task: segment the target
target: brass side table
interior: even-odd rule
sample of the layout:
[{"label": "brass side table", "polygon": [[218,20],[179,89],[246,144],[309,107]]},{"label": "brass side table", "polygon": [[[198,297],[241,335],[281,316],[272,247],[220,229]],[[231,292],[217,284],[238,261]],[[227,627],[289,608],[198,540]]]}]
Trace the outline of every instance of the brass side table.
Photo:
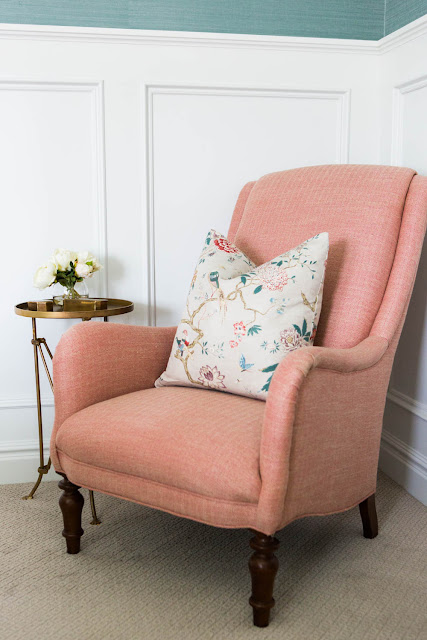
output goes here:
[{"label": "brass side table", "polygon": [[[88,321],[96,317],[102,317],[106,323],[109,316],[121,315],[133,311],[134,305],[130,301],[118,299],[108,299],[106,309],[75,311],[64,311],[58,306],[54,305],[53,311],[37,311],[29,309],[26,301],[15,306],[15,314],[32,318],[32,338],[31,342],[33,346],[36,390],[38,425],[40,465],[38,471],[39,476],[29,494],[21,499],[32,499],[41,482],[43,475],[47,474],[51,466],[51,458],[45,465],[43,437],[42,411],[40,389],[39,360],[39,354],[53,393],[53,382],[42,347],[44,346],[48,355],[52,361],[53,357],[45,339],[37,336],[36,318],[61,319],[73,319],[77,318]],[[89,491],[90,501],[93,519],[91,525],[101,524],[96,513],[93,491]]]}]

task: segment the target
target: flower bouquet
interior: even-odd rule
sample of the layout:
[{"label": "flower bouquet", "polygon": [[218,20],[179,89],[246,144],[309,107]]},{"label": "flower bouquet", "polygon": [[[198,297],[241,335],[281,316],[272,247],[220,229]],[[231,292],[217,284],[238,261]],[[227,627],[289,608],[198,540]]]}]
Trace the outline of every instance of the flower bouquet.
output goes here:
[{"label": "flower bouquet", "polygon": [[[87,296],[87,288],[84,281],[102,268],[97,259],[89,251],[78,252],[62,249],[56,249],[49,260],[37,269],[33,279],[34,286],[41,290],[51,286],[56,283],[62,286],[66,291],[63,295],[53,299],[60,304],[64,298],[71,299],[76,299],[82,297]],[[84,291],[78,291],[76,288],[77,283],[83,283],[84,287]]]}]

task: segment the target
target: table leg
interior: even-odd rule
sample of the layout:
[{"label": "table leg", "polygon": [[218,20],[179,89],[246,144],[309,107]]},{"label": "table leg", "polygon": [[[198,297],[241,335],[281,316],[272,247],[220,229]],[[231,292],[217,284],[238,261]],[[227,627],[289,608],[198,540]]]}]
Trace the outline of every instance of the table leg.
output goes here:
[{"label": "table leg", "polygon": [[89,489],[89,494],[91,510],[93,518],[93,519],[90,524],[93,525],[100,525],[101,523],[97,516],[95,504],[93,491]]},{"label": "table leg", "polygon": [[40,347],[40,343],[37,337],[36,319],[32,317],[32,333],[33,335],[32,342],[34,353],[34,360],[36,389],[37,411],[38,422],[39,444],[40,465],[38,469],[39,476],[35,484],[29,494],[21,499],[32,499],[34,494],[41,482],[43,475],[47,474],[50,468],[51,463],[50,458],[45,466],[44,461],[43,430],[42,419],[42,415],[40,389],[40,380],[39,369],[38,350]]}]

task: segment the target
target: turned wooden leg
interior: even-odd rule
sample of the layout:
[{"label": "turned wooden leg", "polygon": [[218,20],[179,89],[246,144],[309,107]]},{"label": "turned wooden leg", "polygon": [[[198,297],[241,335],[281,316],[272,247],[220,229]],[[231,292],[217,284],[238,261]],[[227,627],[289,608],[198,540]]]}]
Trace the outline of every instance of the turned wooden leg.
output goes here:
[{"label": "turned wooden leg", "polygon": [[70,482],[64,474],[60,474],[64,478],[57,483],[59,487],[63,492],[60,497],[59,502],[63,517],[64,525],[64,529],[62,535],[66,538],[67,552],[71,554],[77,554],[80,550],[80,539],[84,532],[81,526],[81,515],[85,498],[79,492],[80,487]]},{"label": "turned wooden leg", "polygon": [[270,610],[274,605],[273,591],[274,581],[278,568],[278,560],[274,554],[279,546],[279,541],[275,538],[255,531],[255,535],[250,541],[250,545],[254,552],[249,560],[249,569],[251,574],[252,584],[252,593],[249,602],[253,609],[253,621],[255,626],[262,627],[268,626],[269,622]]},{"label": "turned wooden leg", "polygon": [[375,502],[375,494],[372,495],[359,504],[359,508],[363,526],[363,534],[365,538],[375,538],[378,534],[378,523]]}]

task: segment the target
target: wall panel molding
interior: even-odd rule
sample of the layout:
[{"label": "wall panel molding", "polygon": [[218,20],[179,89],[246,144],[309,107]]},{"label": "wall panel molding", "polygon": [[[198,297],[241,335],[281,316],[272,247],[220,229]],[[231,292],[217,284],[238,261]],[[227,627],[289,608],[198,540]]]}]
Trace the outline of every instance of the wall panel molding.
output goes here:
[{"label": "wall panel molding", "polygon": [[219,96],[252,98],[271,97],[287,100],[324,100],[336,102],[338,108],[336,126],[336,153],[335,162],[344,164],[349,162],[350,114],[350,90],[324,90],[312,89],[302,90],[289,88],[265,87],[192,85],[147,83],[142,86],[143,100],[143,111],[146,145],[145,176],[145,184],[147,218],[147,264],[148,316],[150,325],[156,324],[155,230],[154,178],[154,114],[153,99],[155,95]]},{"label": "wall panel molding", "polygon": [[95,211],[97,243],[96,250],[100,261],[104,266],[99,275],[99,296],[108,296],[107,236],[106,195],[106,167],[105,144],[104,109],[104,89],[102,81],[95,82],[79,81],[43,81],[12,78],[0,78],[0,92],[15,91],[29,92],[33,91],[44,92],[79,92],[88,93],[91,98],[91,115],[93,127],[93,133],[91,141],[92,171],[94,178],[93,185],[93,201],[95,205]]},{"label": "wall panel molding", "polygon": [[425,75],[395,86],[393,89],[392,117],[391,150],[391,165],[403,166],[403,138],[404,116],[404,103],[405,95],[412,93],[427,87],[427,75]]}]

